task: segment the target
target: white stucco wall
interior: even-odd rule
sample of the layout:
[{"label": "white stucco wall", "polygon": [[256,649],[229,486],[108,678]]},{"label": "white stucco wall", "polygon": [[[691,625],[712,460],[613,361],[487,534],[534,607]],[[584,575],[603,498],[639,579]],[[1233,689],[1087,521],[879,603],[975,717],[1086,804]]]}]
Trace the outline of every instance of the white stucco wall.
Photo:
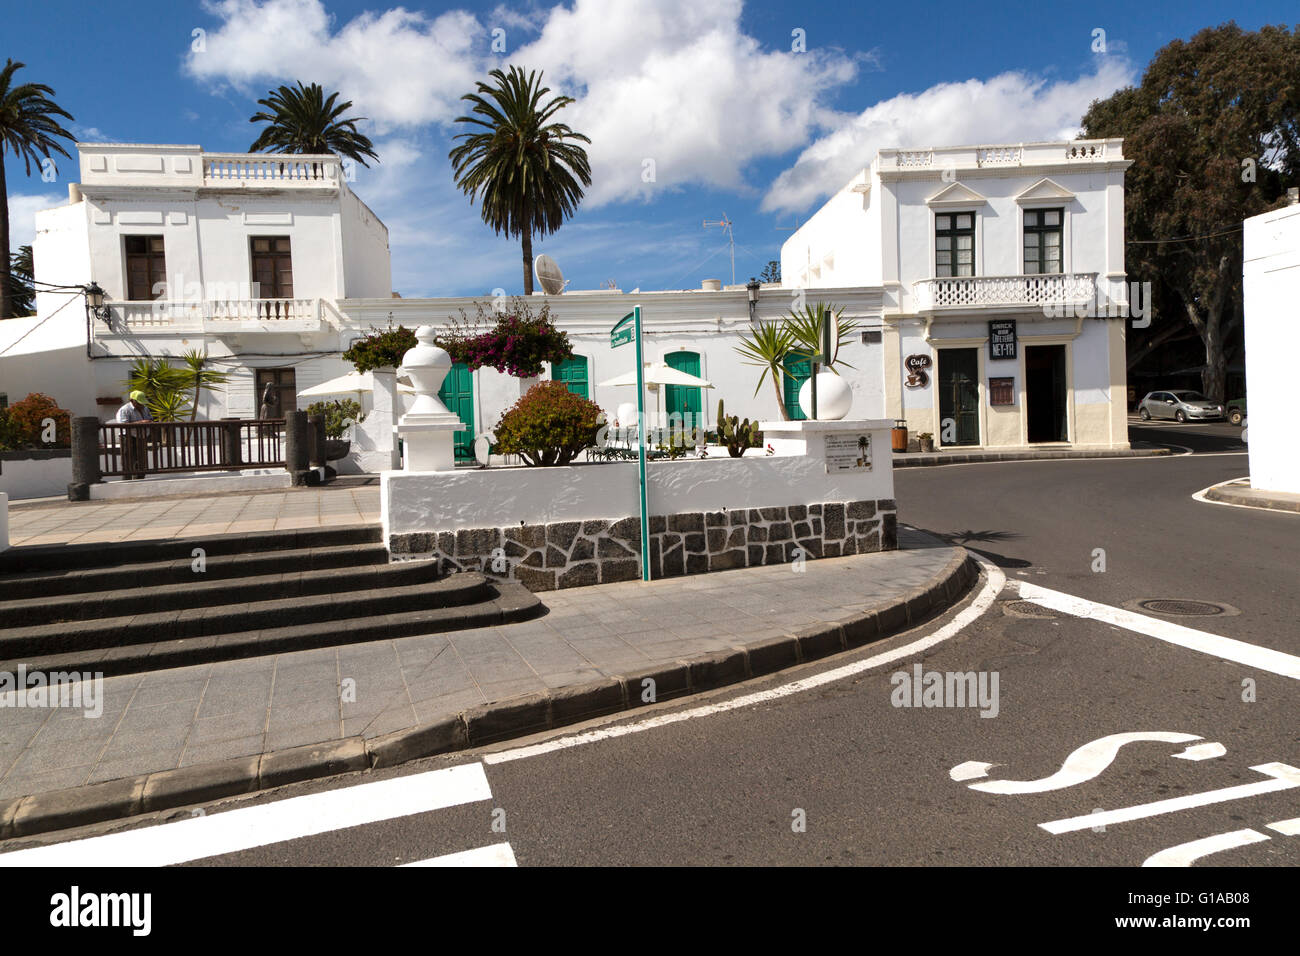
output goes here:
[{"label": "white stucco wall", "polygon": [[391,294],[391,264],[388,231],[382,222],[355,194],[348,191],[341,194],[339,221],[341,232],[344,275],[344,286],[339,297],[381,298]]},{"label": "white stucco wall", "polygon": [[[387,472],[382,477],[381,512],[386,534],[491,527],[589,519],[616,519],[639,514],[637,464],[630,462],[542,468],[518,467],[431,473]],[[892,498],[894,493],[886,432],[874,437],[873,470],[827,474],[824,459],[814,456],[689,459],[647,462],[649,514],[659,515],[842,501]]]},{"label": "white stucco wall", "polygon": [[71,456],[65,455],[60,457],[48,458],[14,459],[7,458],[0,462],[0,490],[13,500],[59,496],[66,496],[68,484],[72,481]]},{"label": "white stucco wall", "polygon": [[1244,225],[1244,331],[1246,356],[1249,464],[1252,487],[1269,491],[1300,493],[1300,444],[1296,437],[1293,359],[1300,351],[1300,328],[1296,304],[1300,299],[1300,204],[1247,219]]}]

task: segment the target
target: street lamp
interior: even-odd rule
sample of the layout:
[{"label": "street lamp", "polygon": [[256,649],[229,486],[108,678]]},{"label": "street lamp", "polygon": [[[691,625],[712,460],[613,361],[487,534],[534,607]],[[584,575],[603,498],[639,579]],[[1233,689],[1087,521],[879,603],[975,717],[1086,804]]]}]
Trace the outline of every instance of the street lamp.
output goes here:
[{"label": "street lamp", "polygon": [[761,283],[752,277],[746,286],[748,296],[749,318],[751,326],[756,325],[756,313]]},{"label": "street lamp", "polygon": [[93,281],[82,288],[85,297],[87,309],[97,318],[108,323],[111,315],[110,307],[105,304],[106,292]]}]

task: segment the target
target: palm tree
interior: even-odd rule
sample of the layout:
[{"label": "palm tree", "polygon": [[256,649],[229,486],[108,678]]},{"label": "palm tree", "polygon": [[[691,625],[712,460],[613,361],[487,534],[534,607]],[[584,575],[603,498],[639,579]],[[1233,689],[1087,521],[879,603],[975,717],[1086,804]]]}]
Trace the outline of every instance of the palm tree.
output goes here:
[{"label": "palm tree", "polygon": [[356,130],[356,125],[367,117],[342,117],[353,105],[350,100],[336,105],[339,92],[333,92],[326,98],[322,87],[314,83],[306,87],[299,80],[296,88],[284,85],[269,92],[268,97],[256,101],[270,111],[259,112],[250,118],[251,123],[264,122],[268,124],[249,148],[250,152],[267,152],[297,154],[321,154],[332,153],[352,159],[369,168],[364,157],[379,160],[370,139]]},{"label": "palm tree", "polygon": [[762,324],[754,330],[752,337],[742,337],[741,344],[733,349],[746,359],[745,363],[763,368],[754,395],[758,394],[764,380],[770,374],[778,405],[783,420],[788,420],[789,416],[785,404],[781,386],[782,363],[794,344],[793,335],[785,324]]},{"label": "palm tree", "polygon": [[51,151],[69,155],[57,141],[59,137],[72,139],[72,134],[59,125],[56,117],[63,117],[71,121],[73,117],[49,98],[55,91],[45,84],[14,83],[14,74],[26,65],[9,59],[0,71],[0,266],[5,272],[0,283],[0,320],[14,315],[9,273],[11,252],[4,156],[6,151],[23,158],[26,175],[30,176],[32,162],[40,163],[38,155],[49,158]]},{"label": "palm tree", "polygon": [[193,388],[193,397],[191,405],[191,421],[196,419],[202,391],[219,392],[228,381],[230,373],[207,368],[208,357],[206,352],[188,348],[181,357],[186,367],[180,370],[185,377],[185,388]]},{"label": "palm tree", "polygon": [[556,96],[543,106],[539,104],[550,89],[541,85],[540,74],[512,66],[507,74],[496,68],[490,74],[495,87],[479,81],[476,92],[461,97],[472,104],[472,115],[458,117],[456,121],[481,127],[481,131],[466,132],[454,137],[463,141],[449,152],[457,184],[474,201],[481,197],[482,219],[498,233],[521,237],[525,295],[532,294],[532,236],[554,233],[575,210],[592,178],[586,151],[575,141],[592,142],[563,123],[547,123],[556,112],[574,101],[568,96]]},{"label": "palm tree", "polygon": [[35,290],[33,282],[34,270],[31,245],[22,245],[11,258],[8,280],[10,295],[10,306],[15,316],[35,314]]}]

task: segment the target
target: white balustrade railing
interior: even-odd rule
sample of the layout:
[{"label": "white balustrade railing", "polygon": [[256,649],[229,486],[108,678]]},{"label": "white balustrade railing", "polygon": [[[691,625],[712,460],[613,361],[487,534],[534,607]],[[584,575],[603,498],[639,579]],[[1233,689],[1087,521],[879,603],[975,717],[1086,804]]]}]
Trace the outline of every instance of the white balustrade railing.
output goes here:
[{"label": "white balustrade railing", "polygon": [[333,156],[299,156],[288,154],[270,155],[203,153],[203,178],[205,186],[239,185],[260,186],[315,186],[336,184],[338,180],[338,159]]},{"label": "white balustrade railing", "polygon": [[198,301],[188,300],[121,301],[109,303],[113,325],[121,324],[130,329],[162,329],[174,327],[200,327],[206,323],[231,323],[320,322],[320,300],[315,298],[274,298],[269,299],[211,300]]},{"label": "white balustrade railing", "polygon": [[1013,276],[949,277],[920,280],[912,284],[917,312],[939,309],[978,308],[1013,306],[1057,306],[1085,301],[1095,297],[1097,273],[1077,274],[1042,274]]},{"label": "white balustrade railing", "polygon": [[980,167],[993,166],[1008,166],[1019,165],[1021,161],[1022,150],[1020,146],[998,146],[977,149],[977,163]]}]

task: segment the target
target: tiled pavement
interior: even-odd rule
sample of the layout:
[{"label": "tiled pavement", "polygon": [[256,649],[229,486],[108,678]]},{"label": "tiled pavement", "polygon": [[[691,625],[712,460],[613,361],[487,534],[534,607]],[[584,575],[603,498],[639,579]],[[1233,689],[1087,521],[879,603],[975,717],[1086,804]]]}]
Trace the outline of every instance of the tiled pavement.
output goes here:
[{"label": "tiled pavement", "polygon": [[[452,715],[468,707],[536,691],[595,680],[633,668],[668,662],[736,644],[759,641],[824,620],[832,620],[911,591],[935,577],[959,551],[901,528],[901,551],[807,562],[803,574],[781,564],[642,584],[637,581],[542,594],[549,611],[543,618],[502,627],[420,636],[104,679],[102,716],[88,719],[79,710],[6,708],[0,715],[0,799],[354,735],[372,737]],[[226,530],[264,519],[246,501],[231,519],[221,513]],[[325,520],[326,503],[314,514],[291,515],[286,504],[275,520]],[[213,511],[201,508],[177,513],[214,526]],[[193,523],[180,525],[186,534],[196,533]]]},{"label": "tiled pavement", "polygon": [[333,485],[317,488],[300,488],[253,493],[212,495],[198,498],[188,496],[74,503],[61,500],[43,500],[9,505],[10,545],[31,545],[105,542],[348,525],[379,522],[379,489],[376,479],[367,485],[344,479]]}]

